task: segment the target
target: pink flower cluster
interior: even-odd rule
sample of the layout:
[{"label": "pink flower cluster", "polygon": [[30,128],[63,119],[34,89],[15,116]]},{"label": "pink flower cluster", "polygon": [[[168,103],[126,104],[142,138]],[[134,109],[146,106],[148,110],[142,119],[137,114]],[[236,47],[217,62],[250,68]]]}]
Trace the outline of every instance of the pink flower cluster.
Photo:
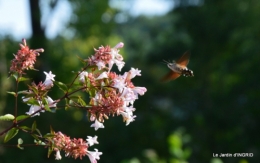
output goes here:
[{"label": "pink flower cluster", "polygon": [[64,134],[60,132],[56,132],[58,133],[54,133],[54,137],[46,142],[47,147],[52,148],[55,152],[56,150],[56,160],[60,160],[62,158],[60,154],[60,151],[64,151],[66,157],[71,157],[75,159],[79,158],[81,159],[86,155],[88,156],[91,162],[92,163],[96,163],[100,158],[99,156],[103,153],[98,151],[96,148],[94,152],[88,150],[89,147],[95,144],[98,144],[97,137],[98,136],[93,137],[89,136],[88,137],[86,140],[86,141],[81,138],[78,139],[74,138],[72,139]]},{"label": "pink flower cluster", "polygon": [[118,75],[115,73],[110,71],[114,63],[117,65],[120,71],[124,64],[123,58],[119,53],[118,55],[119,50],[117,48],[123,47],[123,43],[119,43],[115,48],[105,47],[100,47],[96,52],[94,56],[90,57],[88,61],[89,65],[94,65],[95,63],[99,70],[102,70],[102,72],[97,71],[89,72],[84,71],[80,73],[79,78],[80,82],[86,85],[91,85],[88,89],[96,90],[95,96],[91,98],[90,104],[92,107],[88,110],[90,114],[90,120],[95,122],[90,126],[95,128],[96,131],[99,128],[104,128],[103,121],[104,123],[104,119],[108,119],[108,116],[121,115],[126,123],[126,125],[133,121],[136,116],[132,113],[136,110],[133,106],[135,100],[138,99],[138,95],[143,95],[147,91],[145,87],[137,87],[133,84],[131,80],[136,76],[141,76],[141,71],[132,67],[130,71],[126,72],[122,75]]},{"label": "pink flower cluster", "polygon": [[[103,69],[104,68],[108,68],[109,72],[110,71],[114,63],[115,64],[119,67],[118,68],[120,72],[122,68],[125,64],[125,62],[123,62],[123,57],[117,52],[119,52],[118,48],[121,48],[125,45],[121,42],[114,47],[115,48],[110,48],[110,46],[102,47],[104,46],[99,47],[99,49],[94,49],[96,53],[88,59],[88,62],[90,66],[95,65],[97,66],[99,70]],[[105,66],[108,65],[108,67]]]},{"label": "pink flower cluster", "polygon": [[42,49],[38,49],[32,50],[34,49],[29,49],[29,48],[26,44],[26,40],[24,39],[22,40],[23,44],[20,44],[20,48],[22,48],[13,56],[15,57],[12,61],[10,69],[11,72],[18,72],[16,73],[23,74],[24,72],[24,70],[33,69],[34,69],[34,65],[36,61],[36,56],[37,56],[41,55],[38,53],[45,51]]},{"label": "pink flower cluster", "polygon": [[[56,107],[57,102],[64,99],[74,101],[72,102],[66,103],[67,106],[86,108],[89,114],[90,121],[94,122],[91,126],[96,130],[100,128],[104,128],[104,120],[109,118],[109,116],[122,116],[124,122],[128,125],[135,120],[136,116],[135,113],[134,102],[138,99],[139,95],[143,95],[148,90],[144,87],[135,86],[131,80],[137,76],[141,76],[141,70],[133,68],[121,75],[111,71],[113,65],[116,64],[120,72],[125,63],[121,54],[120,56],[118,48],[123,48],[124,44],[120,42],[113,48],[101,46],[99,49],[94,49],[96,54],[85,60],[87,65],[74,79],[70,86],[68,86],[74,89],[61,89],[65,92],[64,96],[56,100],[52,100],[52,98],[48,96],[48,93],[54,84],[54,79],[55,75],[50,71],[49,73],[45,72],[46,77],[45,81],[37,84],[33,83],[29,86],[29,91],[21,91],[21,93],[25,95],[22,98],[23,102],[30,106],[30,110],[25,113],[32,117],[40,114],[40,112],[49,111],[53,111],[49,108]],[[49,146],[49,151],[55,151],[57,160],[61,159],[60,151],[64,151],[66,157],[71,157],[75,159],[80,158],[87,155],[92,163],[96,163],[102,153],[95,149],[95,151],[89,151],[88,148],[94,144],[98,144],[97,140],[97,136],[93,137],[88,136],[87,140],[71,138],[60,132],[52,132],[53,137],[47,137],[45,143],[48,148]],[[22,77],[26,69],[34,69],[36,58],[43,49],[30,50],[23,38],[23,44],[20,44],[21,49],[17,52],[10,68],[11,75],[18,74],[17,83],[20,81],[27,80],[27,78]],[[89,95],[90,100],[88,104],[86,102],[82,102],[80,98],[78,99],[80,105],[71,105],[75,101],[70,99],[71,95],[82,90],[86,91]],[[55,82],[58,86],[67,88],[66,84],[59,82]],[[79,83],[74,82],[78,77]],[[74,104],[79,104],[76,100]]]}]

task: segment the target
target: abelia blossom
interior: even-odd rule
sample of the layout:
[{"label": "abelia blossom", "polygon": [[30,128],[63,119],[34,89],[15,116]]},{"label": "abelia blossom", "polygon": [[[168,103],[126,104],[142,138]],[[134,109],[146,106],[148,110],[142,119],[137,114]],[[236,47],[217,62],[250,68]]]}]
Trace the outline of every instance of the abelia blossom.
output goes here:
[{"label": "abelia blossom", "polygon": [[52,74],[51,70],[49,73],[45,72],[44,73],[46,76],[46,78],[43,84],[43,86],[44,84],[46,88],[49,89],[52,87],[53,87],[53,81],[55,81],[54,78],[56,75]]},{"label": "abelia blossom", "polygon": [[51,97],[47,96],[47,100],[49,107],[56,107],[56,105],[57,103],[53,101],[53,99]]},{"label": "abelia blossom", "polygon": [[101,73],[96,79],[97,80],[101,79],[108,78],[107,72],[105,71]]},{"label": "abelia blossom", "polygon": [[55,160],[61,160],[62,158],[61,154],[60,156],[60,152],[61,151],[57,150],[55,156]]},{"label": "abelia blossom", "polygon": [[[32,105],[28,104],[30,107],[29,111],[25,113],[28,114],[26,115],[32,115],[32,116],[33,117],[37,115],[39,116],[40,114],[40,112],[39,112],[35,114],[34,114],[36,112],[40,110],[41,110],[41,112],[42,112],[46,111],[43,109],[41,109],[45,107],[43,106],[41,101],[38,101],[39,105]],[[56,107],[56,103],[53,101],[51,97],[47,96],[46,99],[47,103],[48,101],[48,105],[51,109],[51,107]],[[30,99],[28,98],[26,98],[22,97],[23,101],[26,102]],[[31,114],[33,114],[35,115],[33,115]]]},{"label": "abelia blossom", "polygon": [[102,152],[98,152],[97,148],[96,150],[95,148],[95,152],[89,151],[88,150],[87,154],[91,162],[92,163],[97,163],[97,161],[95,161],[100,159],[100,157],[98,156],[102,155]]},{"label": "abelia blossom", "polygon": [[110,71],[114,63],[117,65],[119,71],[121,71],[122,68],[125,64],[125,62],[123,62],[123,58],[118,52],[120,51],[117,49],[111,49],[110,55],[111,53],[112,58],[109,62],[109,69]]},{"label": "abelia blossom", "polygon": [[[143,95],[148,90],[144,87],[136,87],[130,80],[137,76],[141,76],[141,70],[133,68],[128,72],[126,72],[122,75],[118,75],[110,71],[113,65],[116,64],[120,72],[124,65],[123,58],[119,53],[118,48],[121,48],[125,45],[122,43],[118,43],[113,49],[108,46],[104,47],[102,45],[99,49],[95,49],[96,53],[87,60],[90,66],[96,65],[99,69],[97,70],[108,69],[100,73],[92,72],[92,75],[88,77],[92,86],[95,88],[101,87],[103,88],[96,92],[94,97],[91,97],[90,104],[91,106],[88,110],[91,116],[90,117],[91,121],[95,121],[95,123],[91,125],[96,130],[100,128],[104,128],[103,121],[104,123],[104,119],[107,119],[109,115],[122,115],[124,120],[128,126],[130,122],[134,121],[135,115],[133,115],[133,111],[135,110],[132,106],[137,98],[138,100],[138,95]],[[133,109],[124,110],[129,107]],[[79,79],[82,83],[81,75]]]},{"label": "abelia blossom", "polygon": [[135,77],[136,76],[141,76],[141,70],[136,69],[132,68],[131,69],[130,71],[129,71],[131,75],[130,74],[131,78],[130,76],[131,79]]},{"label": "abelia blossom", "polygon": [[91,146],[95,144],[98,144],[97,140],[97,136],[94,137],[88,136],[87,142],[80,138],[78,139],[74,138],[72,139],[64,134],[60,132],[56,132],[58,133],[54,133],[54,137],[51,139],[47,139],[45,143],[46,143],[46,145],[50,147],[54,147],[54,149],[52,150],[56,151],[56,160],[60,160],[62,158],[60,154],[60,151],[64,151],[66,157],[71,157],[75,159],[79,158],[82,159],[82,157],[87,155],[92,163],[97,162],[96,160],[101,158],[98,157],[103,153],[98,151],[96,148],[94,152],[88,150],[89,146]]},{"label": "abelia blossom", "polygon": [[94,122],[90,127],[94,127],[96,131],[97,130],[100,128],[104,128],[104,127],[103,123],[101,123],[97,120],[95,120],[95,124]]},{"label": "abelia blossom", "polygon": [[14,57],[15,57],[12,61],[10,69],[11,72],[16,72],[20,74],[24,74],[24,70],[33,69],[34,69],[34,65],[36,61],[36,56],[37,56],[41,55],[38,53],[44,52],[44,49],[31,49],[27,46],[26,41],[25,39],[22,39],[22,44],[20,44],[20,48]]},{"label": "abelia blossom", "polygon": [[97,140],[97,136],[92,137],[90,136],[86,136],[89,138],[86,139],[88,143],[89,146],[91,146],[95,144],[99,144],[99,142]]},{"label": "abelia blossom", "polygon": [[85,78],[89,77],[88,76],[88,72],[84,71],[80,73],[79,76],[79,80],[81,83],[85,83]]},{"label": "abelia blossom", "polygon": [[[41,109],[41,107],[37,105],[31,105],[29,110],[30,111],[25,113],[28,115],[30,115],[34,114],[33,116],[31,117],[38,115],[39,117],[40,113],[38,112],[39,113],[33,114],[36,112]],[[41,111],[44,112],[44,111],[45,110]]]},{"label": "abelia blossom", "polygon": [[[57,102],[66,98],[70,103],[65,105],[70,107],[73,103],[77,107],[87,109],[90,121],[95,122],[89,127],[93,127],[96,131],[100,128],[104,128],[104,120],[109,118],[109,116],[121,115],[123,117],[123,121],[128,125],[135,120],[136,116],[134,113],[135,109],[133,106],[135,101],[139,95],[143,95],[148,90],[144,87],[139,87],[134,85],[132,79],[137,76],[141,76],[141,70],[133,68],[121,75],[119,75],[111,71],[113,64],[117,66],[119,71],[121,71],[125,64],[122,56],[119,52],[119,48],[121,48],[125,45],[121,42],[111,49],[110,46],[102,46],[95,50],[95,54],[86,60],[88,66],[84,67],[83,71],[79,72],[78,77],[79,83],[75,83],[73,81],[65,95],[58,100],[54,101],[51,97],[47,96],[48,92],[53,87],[55,79],[54,80],[55,75],[51,71],[45,72],[46,78],[44,82],[39,82],[38,84],[32,83],[29,87],[29,92],[21,92],[27,95],[21,99],[30,106],[30,110],[25,113],[32,117],[40,114],[40,112],[44,112],[46,107],[56,107]],[[102,153],[95,149],[95,151],[89,151],[89,147],[99,143],[96,136],[93,137],[89,136],[85,140],[81,138],[78,139],[74,138],[73,139],[60,132],[54,133],[56,132],[51,131],[50,137],[40,137],[47,139],[44,143],[49,149],[48,153],[53,151],[56,152],[55,157],[56,160],[62,160],[61,152],[63,151],[66,157],[71,157],[75,159],[80,158],[87,155],[92,163],[97,163]],[[24,39],[22,44],[20,45],[21,49],[17,53],[12,61],[10,71],[17,73],[21,76],[26,69],[34,69],[34,65],[36,58],[43,49],[30,50]],[[89,93],[90,97],[89,105],[79,99],[78,101],[73,101],[76,96],[72,97],[71,95],[79,90],[83,90]],[[73,84],[77,86],[75,88]],[[79,84],[82,87],[78,87]],[[76,105],[78,103],[81,105]]]},{"label": "abelia blossom", "polygon": [[126,125],[129,125],[129,123],[134,121],[135,119],[133,118],[137,117],[131,113],[133,112],[125,112],[121,111],[120,113],[123,117],[123,121],[126,122]]},{"label": "abelia blossom", "polygon": [[124,44],[122,43],[117,44],[114,48],[110,48],[110,46],[105,46],[107,47],[102,46],[97,50],[98,49],[94,49],[96,53],[88,59],[88,62],[90,66],[95,65],[98,67],[98,70],[104,69],[105,68],[109,70],[107,71],[110,71],[114,63],[115,64],[119,67],[118,68],[120,72],[123,66],[124,66],[125,62],[123,62],[123,58],[119,53],[119,52],[118,48],[122,48]]},{"label": "abelia blossom", "polygon": [[[131,80],[133,77],[141,75],[140,70],[132,68],[129,72],[124,73],[124,75],[117,75],[112,72],[102,72],[106,75],[99,75],[98,80],[93,83],[94,87],[101,86],[104,88],[97,92],[96,91],[95,97],[92,97],[90,103],[91,106],[88,111],[90,112],[91,121],[95,121],[96,122],[90,126],[93,127],[97,130],[100,128],[104,128],[103,121],[104,123],[104,119],[107,119],[109,115],[122,115],[124,120],[128,126],[130,122],[134,121],[135,115],[132,114],[136,109],[132,107],[136,99],[138,99],[138,95],[143,95],[147,91],[145,87],[135,87]],[[106,79],[111,82],[102,81]],[[103,78],[99,76],[104,76]]]}]

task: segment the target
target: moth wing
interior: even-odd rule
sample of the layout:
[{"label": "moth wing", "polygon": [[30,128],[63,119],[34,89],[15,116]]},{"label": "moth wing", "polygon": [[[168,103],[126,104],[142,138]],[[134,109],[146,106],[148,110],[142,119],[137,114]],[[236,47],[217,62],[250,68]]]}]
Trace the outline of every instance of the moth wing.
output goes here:
[{"label": "moth wing", "polygon": [[185,52],[177,62],[179,64],[183,66],[187,66],[189,62],[190,54],[190,52],[188,51],[186,52]]},{"label": "moth wing", "polygon": [[170,80],[174,80],[180,76],[182,74],[179,74],[173,71],[171,71],[161,79],[161,82],[165,82]]}]

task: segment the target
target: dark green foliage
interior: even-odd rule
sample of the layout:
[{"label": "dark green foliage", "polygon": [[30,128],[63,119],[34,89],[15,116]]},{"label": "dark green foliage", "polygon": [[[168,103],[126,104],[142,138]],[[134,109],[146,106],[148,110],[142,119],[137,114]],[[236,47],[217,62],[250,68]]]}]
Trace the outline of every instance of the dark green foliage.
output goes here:
[{"label": "dark green foliage", "polygon": [[[190,154],[187,161],[192,163],[211,162],[213,153],[254,153],[254,158],[223,158],[222,162],[229,163],[238,162],[243,159],[249,162],[257,162],[260,158],[259,154],[260,144],[258,129],[260,125],[259,117],[260,113],[260,88],[259,84],[260,42],[260,2],[256,0],[247,1],[223,0],[214,1],[206,0],[199,6],[183,3],[165,16],[149,18],[145,17],[131,18],[124,24],[116,24],[112,21],[106,24],[101,19],[103,12],[109,12],[113,17],[117,12],[109,8],[106,2],[94,1],[71,1],[76,16],[72,17],[70,27],[76,30],[76,38],[66,41],[60,37],[48,42],[48,53],[43,53],[48,60],[48,66],[56,76],[58,81],[64,81],[67,85],[71,80],[73,75],[72,71],[77,71],[81,64],[77,57],[86,58],[93,53],[93,44],[99,43],[110,44],[108,40],[115,44],[119,37],[126,46],[120,51],[126,60],[126,64],[122,71],[128,70],[132,67],[142,70],[142,76],[133,81],[136,86],[143,86],[147,87],[147,93],[136,101],[135,105],[137,118],[135,122],[126,127],[121,118],[111,118],[104,123],[105,128],[94,131],[84,111],[70,109],[66,111],[62,108],[55,113],[45,112],[39,117],[42,123],[37,122],[37,128],[42,128],[41,133],[48,133],[50,124],[54,130],[59,130],[72,137],[98,136],[99,145],[96,147],[103,152],[99,163],[112,162],[126,162],[135,157],[142,162],[151,162],[146,159],[143,152],[148,149],[154,149],[160,159],[168,162],[176,158],[168,141],[171,134],[181,127],[185,129],[185,133],[191,138],[179,148],[187,149]],[[188,66],[194,73],[194,77],[190,78],[181,77],[174,81],[160,84],[159,79],[169,71],[163,60],[170,60],[177,59],[187,50],[191,51],[190,62]],[[22,160],[18,162],[28,162],[28,158],[34,162],[54,162],[53,156],[47,160],[47,150],[39,147],[29,147],[22,151],[15,148],[5,148],[5,153],[0,155],[0,160],[5,163],[13,161],[13,153]],[[4,51],[9,61],[11,54],[16,52],[17,46],[12,48],[10,43],[3,39],[3,43],[7,45]],[[10,101],[14,99],[9,94],[5,114],[13,110],[6,110],[14,105]],[[51,93],[53,98],[61,96],[58,88]],[[30,143],[30,136],[22,136],[23,144]],[[25,107],[20,110],[20,115],[28,111],[29,107],[22,104],[18,104]],[[62,162],[83,162],[63,157]],[[29,156],[25,159],[26,152],[31,152]],[[9,142],[17,145],[17,140]],[[82,95],[82,100],[89,98]],[[33,119],[25,125],[32,124]],[[88,162],[88,158],[84,158],[84,162]],[[20,131],[15,137],[21,136]],[[91,42],[94,35],[95,39]]]}]

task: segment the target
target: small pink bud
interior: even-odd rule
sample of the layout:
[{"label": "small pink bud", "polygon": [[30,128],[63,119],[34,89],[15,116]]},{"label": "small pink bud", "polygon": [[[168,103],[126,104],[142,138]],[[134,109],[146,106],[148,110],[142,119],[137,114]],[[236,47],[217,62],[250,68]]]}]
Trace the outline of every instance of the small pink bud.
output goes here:
[{"label": "small pink bud", "polygon": [[44,49],[42,48],[38,49],[35,50],[38,52],[44,52]]},{"label": "small pink bud", "polygon": [[26,39],[23,38],[22,41],[23,45],[26,46]]},{"label": "small pink bud", "polygon": [[122,42],[118,43],[114,48],[119,49],[117,48],[122,48],[124,45],[124,43]]}]

